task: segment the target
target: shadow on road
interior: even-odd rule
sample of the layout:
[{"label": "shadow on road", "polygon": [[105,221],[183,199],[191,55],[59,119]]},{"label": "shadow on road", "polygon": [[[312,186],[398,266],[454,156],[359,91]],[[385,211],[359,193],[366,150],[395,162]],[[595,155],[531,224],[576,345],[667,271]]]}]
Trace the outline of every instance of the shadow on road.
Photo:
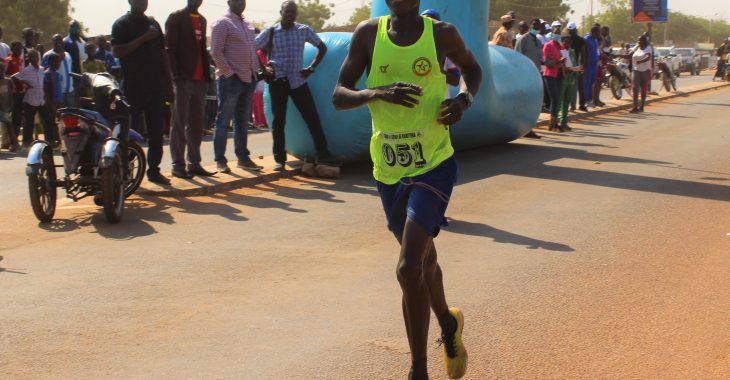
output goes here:
[{"label": "shadow on road", "polygon": [[[629,163],[641,165],[660,165],[671,169],[672,163],[613,155],[591,153],[584,150],[552,146],[529,145],[513,143],[459,153],[457,157],[461,165],[461,173],[459,183],[463,184],[499,175],[510,175],[549,180],[569,182],[612,188],[721,201],[730,201],[730,187],[723,185],[619,173],[590,169],[550,166],[551,162],[562,159],[569,159],[602,163]],[[675,168],[679,170],[687,170],[684,168]]]},{"label": "shadow on road", "polygon": [[449,226],[442,229],[445,231],[465,235],[490,238],[496,243],[501,243],[519,245],[534,250],[541,249],[558,252],[574,252],[573,248],[564,244],[539,240],[495,228],[486,224],[463,221],[448,218]]}]

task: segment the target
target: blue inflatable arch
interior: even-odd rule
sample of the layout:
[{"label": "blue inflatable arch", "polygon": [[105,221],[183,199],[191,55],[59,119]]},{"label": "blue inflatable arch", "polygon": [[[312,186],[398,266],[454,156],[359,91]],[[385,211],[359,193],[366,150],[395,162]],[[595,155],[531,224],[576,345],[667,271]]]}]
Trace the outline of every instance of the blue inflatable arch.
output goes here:
[{"label": "blue inflatable arch", "polygon": [[[484,70],[483,86],[472,107],[461,122],[452,128],[452,140],[456,150],[461,150],[512,141],[524,135],[536,124],[541,108],[543,89],[540,73],[529,59],[509,49],[488,45],[489,0],[421,0],[421,10],[435,9],[440,12],[443,20],[457,26],[468,46]],[[369,160],[369,144],[371,132],[371,120],[367,107],[344,112],[337,112],[330,101],[341,66],[348,52],[352,33],[321,33],[320,36],[328,48],[328,53],[315,74],[310,78],[309,82],[331,151],[348,163]],[[286,146],[289,153],[299,158],[316,153],[306,125],[290,100],[288,108],[286,130]],[[374,0],[372,17],[390,14],[384,0]],[[316,54],[316,48],[308,45],[305,50],[304,62],[311,62]],[[270,99],[267,92],[265,99],[266,114],[271,125]],[[364,88],[364,76],[360,86]]]}]

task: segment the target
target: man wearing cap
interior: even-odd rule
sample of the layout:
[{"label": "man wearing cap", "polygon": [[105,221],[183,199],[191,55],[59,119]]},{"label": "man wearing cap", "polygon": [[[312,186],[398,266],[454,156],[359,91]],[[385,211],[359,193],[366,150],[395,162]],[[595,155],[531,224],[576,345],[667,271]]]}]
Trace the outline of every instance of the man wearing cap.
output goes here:
[{"label": "man wearing cap", "polygon": [[537,36],[538,40],[544,45],[549,42],[548,38],[545,36],[547,35],[550,28],[550,24],[545,21],[546,20],[540,19],[541,26],[539,30],[540,30],[539,34]]},{"label": "man wearing cap", "polygon": [[[582,67],[587,67],[587,62],[586,41],[578,35],[577,23],[571,22],[567,25],[568,33],[571,35],[572,47],[577,57],[576,57],[579,63]],[[584,112],[588,111],[585,104],[584,91],[584,74],[580,73],[578,76],[578,80],[577,85],[578,89],[579,109]],[[576,101],[574,98],[571,103],[571,110],[575,111],[576,107]]]},{"label": "man wearing cap", "polygon": [[491,44],[508,48],[513,50],[514,46],[513,42],[514,40],[514,34],[511,30],[514,24],[514,19],[509,15],[505,15],[500,18],[502,25],[495,33],[491,42]]},{"label": "man wearing cap", "polygon": [[[541,72],[541,68],[543,60],[543,45],[537,37],[541,28],[542,28],[543,24],[539,19],[532,19],[531,24],[530,31],[518,38],[515,46],[515,50],[530,59],[535,65],[538,71]],[[533,130],[523,137],[531,138],[541,138]]]}]

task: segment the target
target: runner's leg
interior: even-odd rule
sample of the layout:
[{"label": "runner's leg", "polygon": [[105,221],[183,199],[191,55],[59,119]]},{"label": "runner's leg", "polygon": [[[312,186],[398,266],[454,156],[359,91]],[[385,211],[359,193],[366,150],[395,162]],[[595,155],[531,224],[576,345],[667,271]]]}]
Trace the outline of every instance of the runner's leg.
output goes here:
[{"label": "runner's leg", "polygon": [[404,317],[409,339],[409,345],[411,350],[412,362],[411,379],[427,379],[427,343],[430,318],[430,297],[424,274],[425,259],[433,244],[433,238],[420,226],[411,219],[407,219],[403,236],[400,257],[397,269],[397,276],[403,292]]}]

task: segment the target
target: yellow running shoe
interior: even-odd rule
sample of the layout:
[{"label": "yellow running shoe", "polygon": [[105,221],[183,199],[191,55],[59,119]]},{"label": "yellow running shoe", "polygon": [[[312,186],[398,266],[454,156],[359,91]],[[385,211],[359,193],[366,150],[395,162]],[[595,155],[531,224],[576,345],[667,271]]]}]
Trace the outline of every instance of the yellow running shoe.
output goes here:
[{"label": "yellow running shoe", "polygon": [[443,344],[443,355],[444,367],[450,379],[459,379],[463,377],[466,371],[468,355],[462,340],[462,335],[464,324],[464,316],[460,309],[453,307],[448,312],[457,320],[457,326],[456,331],[452,334],[446,334],[442,333],[441,341]]}]

